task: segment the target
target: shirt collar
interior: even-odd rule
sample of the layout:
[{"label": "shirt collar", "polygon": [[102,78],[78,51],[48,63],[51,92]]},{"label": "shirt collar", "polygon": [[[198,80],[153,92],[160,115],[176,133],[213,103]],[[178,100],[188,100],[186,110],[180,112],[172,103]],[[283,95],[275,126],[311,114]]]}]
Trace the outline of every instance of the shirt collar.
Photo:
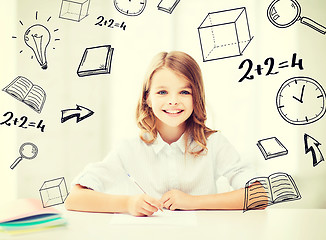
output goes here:
[{"label": "shirt collar", "polygon": [[[172,147],[172,145],[174,145],[178,147],[184,154],[185,152],[185,134],[184,134],[175,142],[170,145],[163,140],[159,133],[158,132],[156,140],[152,143],[152,146],[154,150],[155,154],[157,154],[165,147]],[[189,146],[191,142],[191,138],[189,139],[188,140],[188,146]]]}]

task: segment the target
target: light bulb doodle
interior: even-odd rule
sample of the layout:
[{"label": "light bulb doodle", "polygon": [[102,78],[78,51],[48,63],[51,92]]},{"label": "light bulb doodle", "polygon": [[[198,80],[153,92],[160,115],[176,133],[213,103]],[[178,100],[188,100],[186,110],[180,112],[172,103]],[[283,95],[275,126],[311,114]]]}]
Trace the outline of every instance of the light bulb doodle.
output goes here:
[{"label": "light bulb doodle", "polygon": [[42,69],[47,69],[46,51],[47,49],[48,44],[50,43],[51,35],[48,29],[42,25],[40,24],[36,24],[34,25],[33,25],[27,29],[24,35],[24,40],[27,46],[31,48],[33,51],[36,58]]},{"label": "light bulb doodle", "polygon": [[[46,20],[45,24],[36,23],[30,25],[22,36],[23,40],[28,47],[32,49],[32,53],[31,58],[32,59],[36,58],[38,62],[43,70],[47,69],[48,66],[47,61],[47,49],[51,46],[52,49],[56,49],[53,43],[62,40],[55,36],[57,31],[60,30],[57,28],[49,31],[46,24],[52,19],[50,15]],[[39,17],[38,11],[36,11],[35,16],[35,21],[43,21]],[[24,27],[24,24],[22,20],[19,20],[19,24]],[[13,39],[20,39],[16,36],[12,36]],[[23,54],[23,48],[18,52]],[[54,37],[52,41],[52,36]]]}]

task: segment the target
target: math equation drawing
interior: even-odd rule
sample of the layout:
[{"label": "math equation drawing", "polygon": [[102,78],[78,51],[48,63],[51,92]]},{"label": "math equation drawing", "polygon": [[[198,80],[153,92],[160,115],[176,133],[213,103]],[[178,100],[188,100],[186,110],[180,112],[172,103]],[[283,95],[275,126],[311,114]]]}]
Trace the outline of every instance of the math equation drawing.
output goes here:
[{"label": "math equation drawing", "polygon": [[4,117],[4,121],[2,118],[0,121],[0,127],[1,125],[10,127],[11,126],[16,126],[23,129],[27,129],[29,127],[33,127],[40,130],[42,132],[46,131],[45,130],[45,123],[44,125],[42,118],[41,121],[40,119],[38,123],[34,121],[29,121],[29,119],[28,117],[24,115],[20,117],[15,117],[14,113],[11,111],[6,111],[2,116]]},{"label": "math equation drawing", "polygon": [[205,18],[198,28],[203,60],[204,62],[214,60],[222,59],[242,55],[244,51],[253,38],[250,32],[246,9],[245,7],[215,12],[209,13]]}]

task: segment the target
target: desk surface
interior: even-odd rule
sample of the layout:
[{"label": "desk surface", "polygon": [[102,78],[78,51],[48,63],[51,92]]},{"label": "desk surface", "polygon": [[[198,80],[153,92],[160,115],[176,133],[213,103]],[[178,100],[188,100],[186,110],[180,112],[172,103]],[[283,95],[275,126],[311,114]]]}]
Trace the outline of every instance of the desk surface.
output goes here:
[{"label": "desk surface", "polygon": [[198,226],[176,226],[168,225],[164,226],[152,225],[110,225],[110,220],[113,214],[93,213],[86,213],[67,211],[62,208],[61,209],[69,224],[65,227],[29,234],[5,238],[5,239],[26,240],[60,240],[71,239],[82,240],[91,239],[97,240],[106,239],[110,240],[131,239],[171,240],[214,239],[274,239],[272,240],[289,239],[303,240],[310,239],[317,240],[326,239],[326,209],[276,209],[270,208],[265,210],[241,212],[243,211],[196,211],[196,214],[198,222]]}]

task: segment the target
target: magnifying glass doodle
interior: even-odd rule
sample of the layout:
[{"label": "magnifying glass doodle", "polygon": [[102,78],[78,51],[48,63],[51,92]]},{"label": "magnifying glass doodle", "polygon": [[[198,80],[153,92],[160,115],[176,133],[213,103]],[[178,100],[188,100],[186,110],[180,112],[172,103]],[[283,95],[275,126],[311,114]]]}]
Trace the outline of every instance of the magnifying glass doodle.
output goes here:
[{"label": "magnifying glass doodle", "polygon": [[26,159],[30,160],[35,158],[36,157],[38,153],[38,149],[36,145],[32,143],[29,142],[22,144],[19,150],[19,153],[20,155],[9,168],[14,169],[16,166],[23,158]]},{"label": "magnifying glass doodle", "polygon": [[295,0],[274,0],[269,6],[267,10],[267,16],[270,22],[275,26],[281,28],[286,28],[294,24],[295,22],[300,21],[300,23],[304,24],[321,33],[324,34],[326,33],[326,27],[321,25],[313,20],[307,17],[302,17],[300,16],[301,12],[301,7],[299,3]]}]

